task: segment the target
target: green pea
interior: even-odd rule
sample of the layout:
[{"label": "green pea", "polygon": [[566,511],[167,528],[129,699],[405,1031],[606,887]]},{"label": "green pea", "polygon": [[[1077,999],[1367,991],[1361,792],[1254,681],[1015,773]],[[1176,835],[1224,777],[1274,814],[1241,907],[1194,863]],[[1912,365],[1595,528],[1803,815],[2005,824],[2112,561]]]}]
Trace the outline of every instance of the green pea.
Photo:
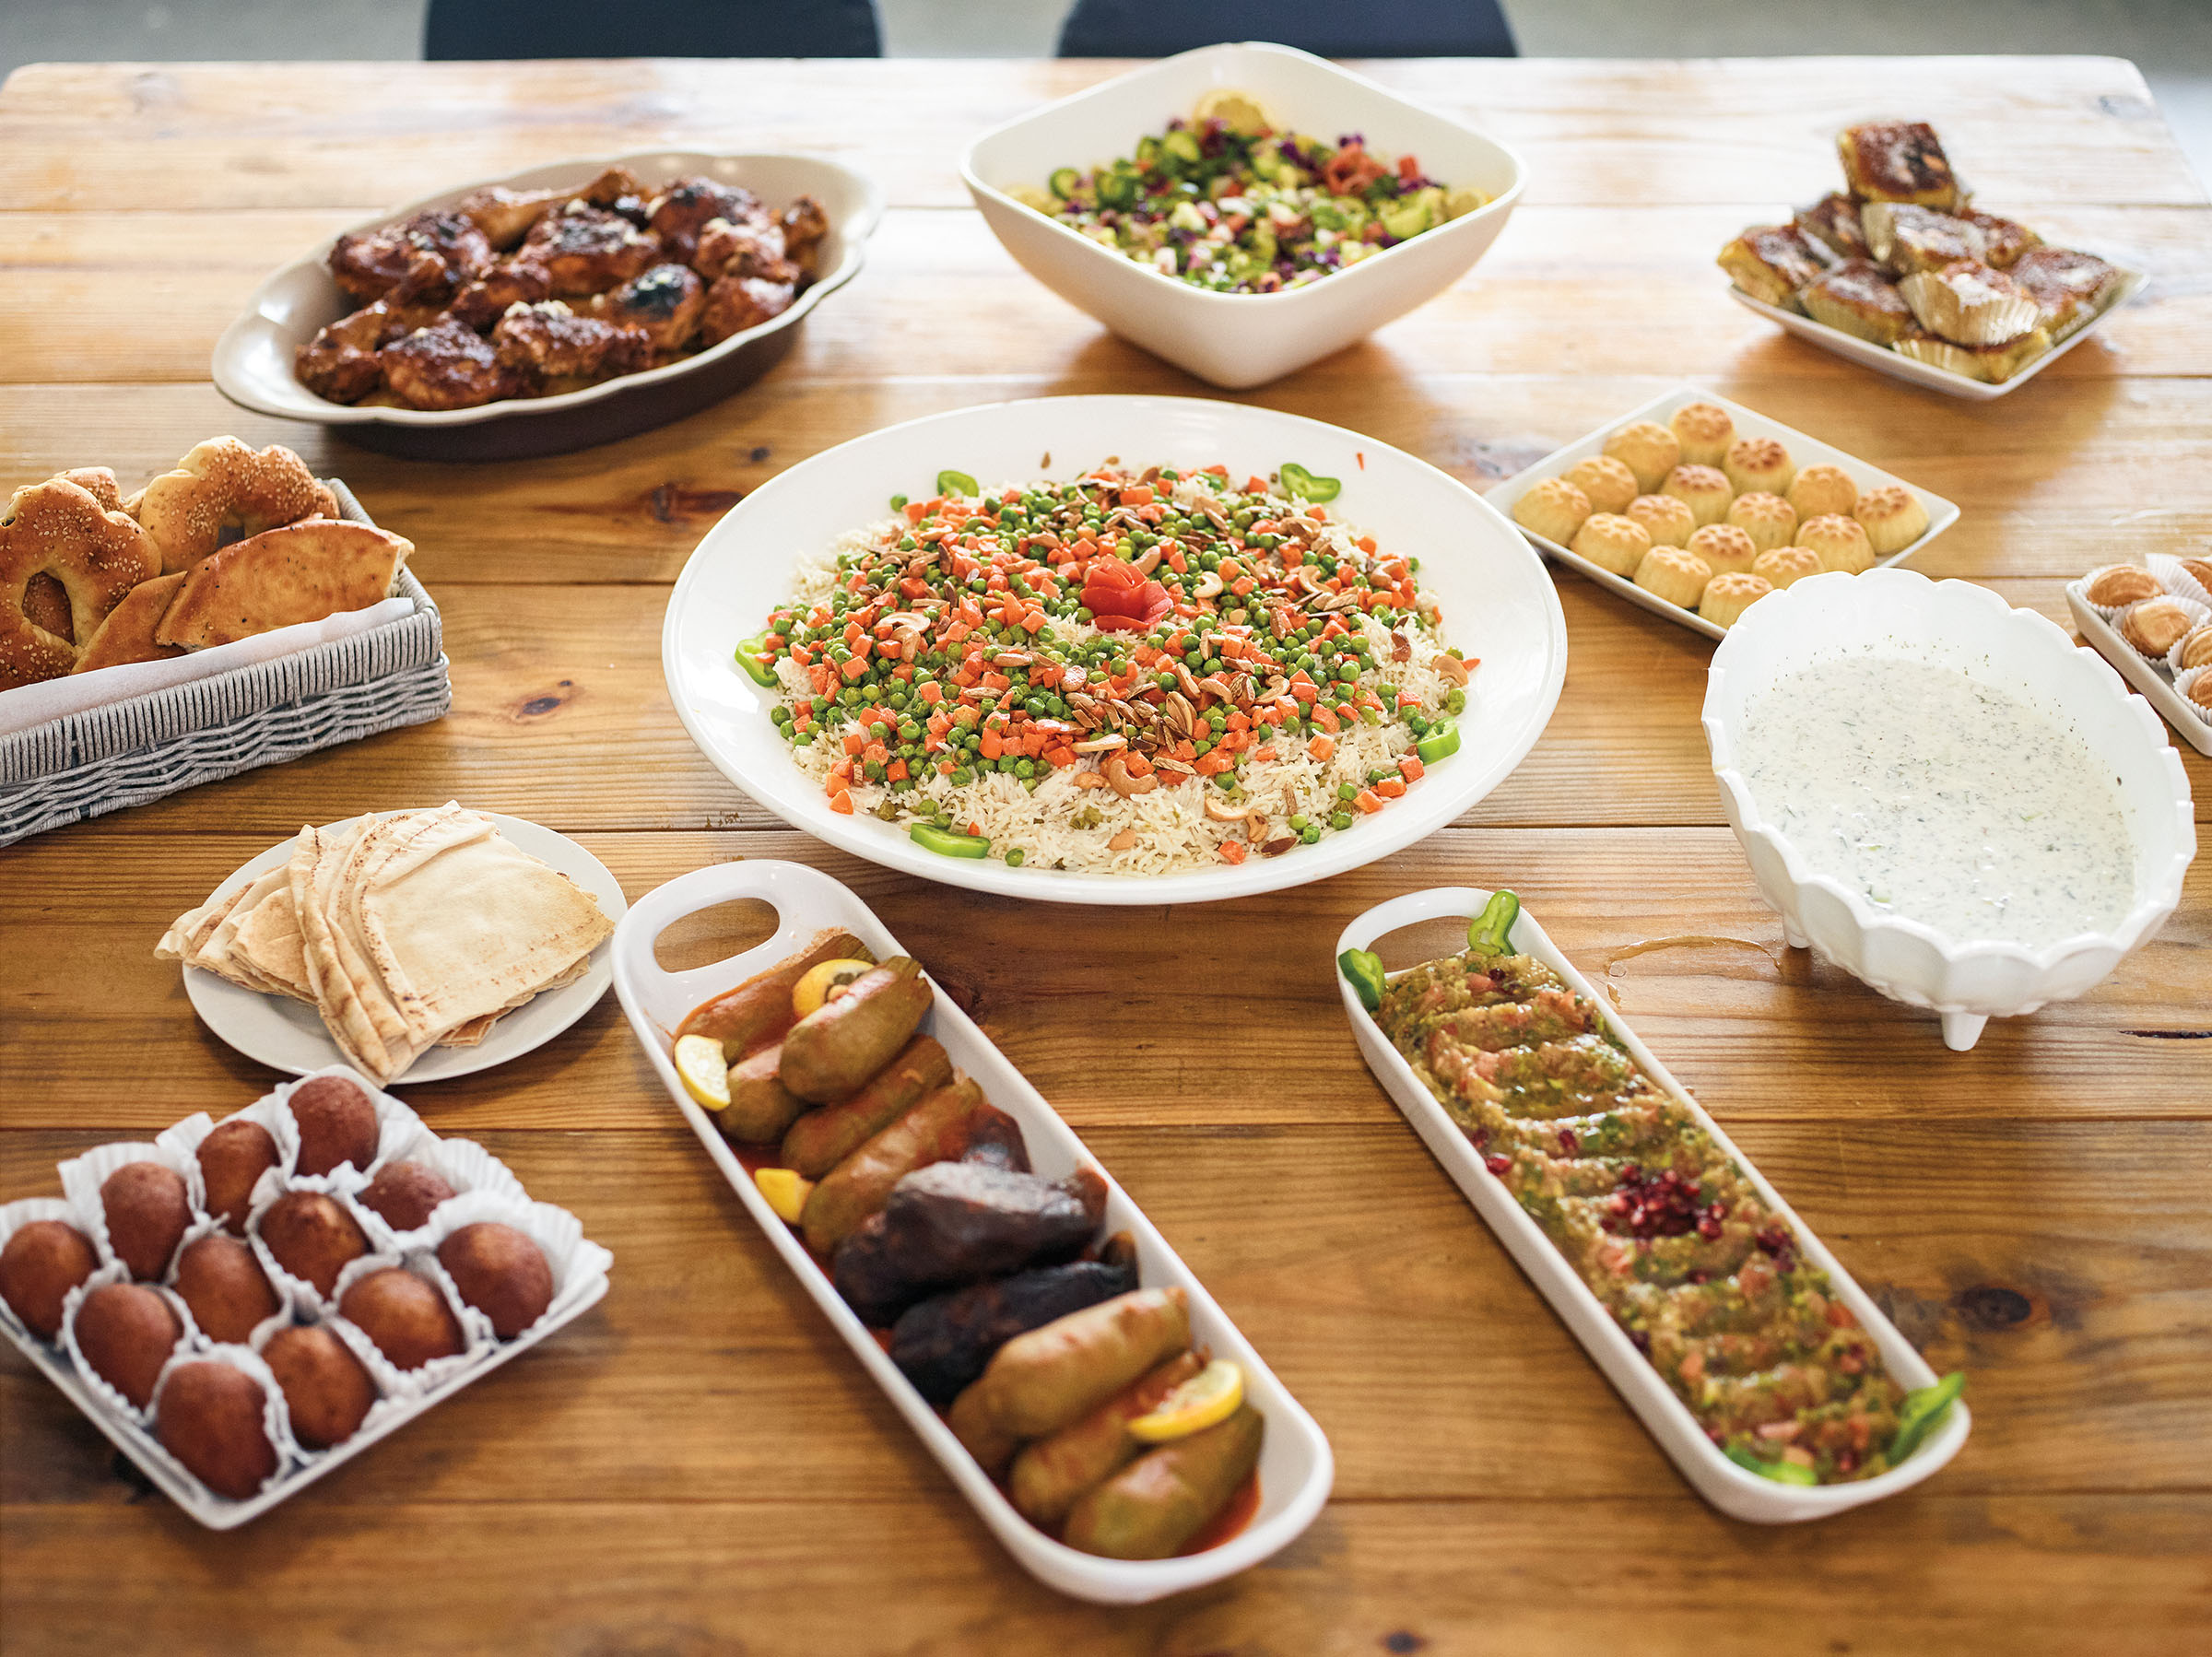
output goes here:
[{"label": "green pea", "polygon": [[1349,829],[1353,821],[1351,814],[1338,810],[1330,817],[1330,828],[1339,830]]},{"label": "green pea", "polygon": [[1025,860],[1025,852],[1019,848],[1012,848],[1006,853],[1005,862],[1007,867],[1020,867]]}]

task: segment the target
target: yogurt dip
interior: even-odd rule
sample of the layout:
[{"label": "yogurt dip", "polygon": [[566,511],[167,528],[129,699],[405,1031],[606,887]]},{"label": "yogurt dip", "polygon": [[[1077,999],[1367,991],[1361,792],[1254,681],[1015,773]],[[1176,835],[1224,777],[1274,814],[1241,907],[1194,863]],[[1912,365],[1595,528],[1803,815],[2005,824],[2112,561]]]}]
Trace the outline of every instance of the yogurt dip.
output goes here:
[{"label": "yogurt dip", "polygon": [[1955,941],[2000,941],[2034,946],[2116,927],[2134,903],[2136,855],[2114,779],[2079,735],[2012,694],[1953,669],[1895,657],[1864,656],[1821,662],[1782,676],[1745,709],[1741,743],[1741,769],[1758,807],[1812,869],[1860,895],[1878,911],[1915,921]]}]

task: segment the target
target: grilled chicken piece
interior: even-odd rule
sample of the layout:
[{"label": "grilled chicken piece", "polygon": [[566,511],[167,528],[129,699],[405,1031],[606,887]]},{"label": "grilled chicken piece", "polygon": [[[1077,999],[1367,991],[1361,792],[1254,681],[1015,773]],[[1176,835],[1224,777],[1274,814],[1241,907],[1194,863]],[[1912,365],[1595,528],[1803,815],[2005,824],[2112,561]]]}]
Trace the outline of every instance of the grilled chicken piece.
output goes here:
[{"label": "grilled chicken piece", "polygon": [[535,224],[558,204],[571,197],[573,193],[560,188],[520,192],[495,185],[473,192],[455,204],[453,210],[468,217],[485,235],[492,249],[504,252],[514,248]]},{"label": "grilled chicken piece", "polygon": [[1074,1256],[1090,1240],[1103,1216],[1105,1183],[1095,1170],[1084,1168],[1061,1182],[976,1163],[945,1162],[911,1172],[896,1185],[885,1205],[839,1245],[833,1261],[833,1279],[841,1294],[866,1323],[887,1325],[908,1305],[930,1293]]},{"label": "grilled chicken piece", "polygon": [[814,272],[816,249],[828,231],[829,222],[825,212],[818,199],[803,194],[786,206],[780,220],[786,244],[787,255],[810,274]]},{"label": "grilled chicken piece", "polygon": [[[773,223],[756,195],[741,187],[723,184],[707,177],[694,176],[675,181],[650,205],[649,228],[661,237],[669,257],[688,264],[706,227],[716,218],[731,223]],[[719,275],[720,270],[705,271],[701,274]]]},{"label": "grilled chicken piece", "polygon": [[795,295],[793,284],[771,282],[759,277],[725,276],[715,281],[707,295],[701,331],[708,344],[717,343],[737,333],[767,322],[789,308]]},{"label": "grilled chicken piece", "polygon": [[518,261],[541,265],[549,278],[551,297],[558,299],[599,293],[639,276],[660,259],[660,240],[616,213],[573,201],[535,224],[517,256]]},{"label": "grilled chicken piece", "polygon": [[387,387],[407,405],[421,409],[446,410],[476,406],[500,399],[527,394],[531,388],[528,374],[500,361],[489,343],[464,324],[449,317],[394,340],[379,353]]},{"label": "grilled chicken piece", "polygon": [[383,369],[377,354],[385,344],[439,321],[435,306],[397,306],[390,299],[382,299],[320,330],[313,339],[297,349],[295,374],[312,393],[334,402],[353,403],[377,390],[383,383]]},{"label": "grilled chicken piece", "polygon": [[[382,297],[408,280],[413,294],[426,295],[441,282],[457,288],[479,277],[492,264],[491,246],[472,219],[452,210],[428,210],[394,225],[340,238],[326,259],[334,278],[348,295],[365,303]],[[422,254],[434,255],[436,264],[422,264]]]},{"label": "grilled chicken piece", "polygon": [[511,309],[498,323],[489,344],[499,361],[513,370],[549,378],[581,378],[631,372],[649,365],[652,345],[643,328],[614,324],[575,313],[566,303],[557,300]]},{"label": "grilled chicken piece", "polygon": [[591,206],[610,211],[622,212],[626,202],[642,204],[647,194],[645,186],[627,167],[618,164],[609,167],[580,189],[569,194]]},{"label": "grilled chicken piece", "polygon": [[765,217],[735,222],[719,217],[709,222],[700,233],[692,259],[693,268],[711,280],[725,276],[754,277],[771,283],[796,286],[805,274],[787,256],[787,243],[782,228]]},{"label": "grilled chicken piece", "polygon": [[489,331],[513,304],[535,304],[551,298],[551,280],[543,264],[518,257],[500,261],[480,279],[465,288],[453,300],[449,311],[453,317],[479,332]]},{"label": "grilled chicken piece", "polygon": [[612,291],[594,297],[585,307],[586,314],[614,324],[643,327],[657,355],[667,356],[683,350],[697,333],[705,305],[706,286],[692,270],[679,264],[661,264]]}]

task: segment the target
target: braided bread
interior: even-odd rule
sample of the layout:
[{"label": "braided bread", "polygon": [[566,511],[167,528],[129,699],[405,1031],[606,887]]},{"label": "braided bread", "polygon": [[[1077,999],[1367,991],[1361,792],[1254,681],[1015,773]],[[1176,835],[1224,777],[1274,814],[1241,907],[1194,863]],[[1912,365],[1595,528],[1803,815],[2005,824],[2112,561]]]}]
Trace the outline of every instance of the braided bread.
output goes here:
[{"label": "braided bread", "polygon": [[[107,511],[94,492],[65,476],[18,489],[0,525],[0,690],[68,675],[108,616],[138,583],[160,573],[162,556],[145,528],[120,511]],[[66,635],[26,614],[25,601],[34,575],[50,575],[68,599],[69,627]],[[41,608],[48,623],[56,619],[50,605]]]}]

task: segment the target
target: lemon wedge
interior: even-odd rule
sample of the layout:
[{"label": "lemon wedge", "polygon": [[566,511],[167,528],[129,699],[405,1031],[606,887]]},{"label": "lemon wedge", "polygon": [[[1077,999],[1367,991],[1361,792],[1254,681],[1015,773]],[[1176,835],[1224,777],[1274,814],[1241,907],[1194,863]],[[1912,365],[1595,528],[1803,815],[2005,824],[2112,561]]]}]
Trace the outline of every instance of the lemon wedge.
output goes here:
[{"label": "lemon wedge", "polygon": [[773,1211],[787,1223],[798,1224],[807,1198],[814,1188],[814,1182],[803,1178],[794,1169],[778,1167],[765,1167],[757,1169],[754,1175],[756,1185]]},{"label": "lemon wedge", "polygon": [[673,1057],[680,1077],[689,1096],[704,1109],[716,1112],[729,1107],[728,1068],[721,1040],[702,1035],[687,1035],[677,1040]]},{"label": "lemon wedge", "polygon": [[858,959],[843,958],[821,962],[808,970],[794,986],[793,1002],[794,1016],[802,1019],[816,1012],[830,999],[832,991],[856,981],[873,969],[874,963]]},{"label": "lemon wedge", "polygon": [[1150,1412],[1128,1422],[1129,1432],[1147,1443],[1161,1443],[1187,1437],[1228,1419],[1242,1404],[1244,1388],[1241,1366],[1225,1359],[1213,1359],[1197,1374],[1172,1391]]}]

